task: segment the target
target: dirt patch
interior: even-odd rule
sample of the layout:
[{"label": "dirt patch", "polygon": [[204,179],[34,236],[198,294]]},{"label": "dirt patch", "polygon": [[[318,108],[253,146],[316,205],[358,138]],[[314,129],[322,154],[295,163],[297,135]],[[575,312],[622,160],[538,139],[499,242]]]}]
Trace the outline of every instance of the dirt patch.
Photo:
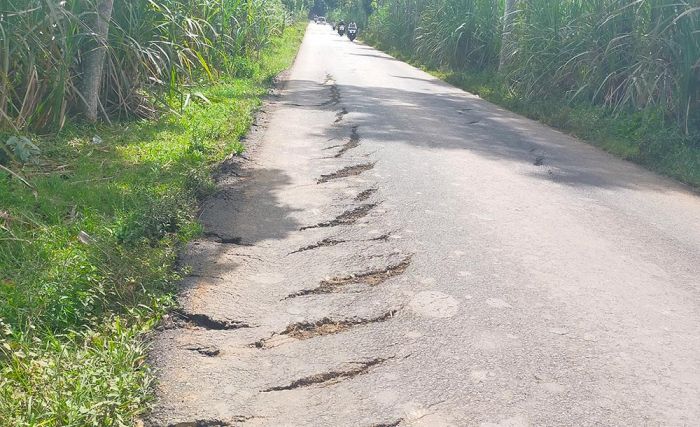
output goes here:
[{"label": "dirt patch", "polygon": [[378,205],[376,204],[365,204],[345,212],[335,218],[335,219],[310,226],[301,227],[299,231],[316,228],[332,227],[340,225],[347,225],[355,223],[357,220],[362,218],[368,214],[373,209]]},{"label": "dirt patch", "polygon": [[360,142],[360,136],[358,132],[358,127],[353,125],[350,138],[346,143],[342,145],[340,150],[334,155],[335,159],[340,157],[348,151],[359,146]]},{"label": "dirt patch", "polygon": [[378,270],[374,270],[354,275],[336,277],[326,280],[321,281],[318,287],[311,289],[302,290],[288,295],[285,299],[308,295],[331,293],[340,291],[343,287],[355,284],[364,284],[370,286],[376,286],[391,278],[404,273],[410,264],[412,258],[409,256],[399,263]]},{"label": "dirt patch", "polygon": [[261,391],[266,392],[290,390],[306,387],[319,384],[331,384],[360,375],[367,373],[373,367],[382,364],[389,359],[376,358],[371,360],[363,362],[355,362],[358,366],[345,370],[325,372],[296,380],[288,385],[273,387]]},{"label": "dirt patch", "polygon": [[316,180],[318,184],[324,183],[333,180],[358,175],[366,171],[373,169],[376,163],[367,163],[365,164],[355,165],[346,167],[330,174],[320,175],[322,176]]}]

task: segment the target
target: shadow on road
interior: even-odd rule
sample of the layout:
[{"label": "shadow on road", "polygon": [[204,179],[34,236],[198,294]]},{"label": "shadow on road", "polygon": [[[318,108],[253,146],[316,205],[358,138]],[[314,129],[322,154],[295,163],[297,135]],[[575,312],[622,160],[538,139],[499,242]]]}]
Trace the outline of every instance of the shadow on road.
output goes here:
[{"label": "shadow on road", "polygon": [[[337,85],[344,107],[357,114],[352,123],[361,127],[364,138],[387,144],[408,144],[432,150],[466,150],[488,159],[542,167],[531,172],[532,177],[548,180],[575,187],[628,188],[667,191],[669,187],[655,175],[629,162],[624,161],[591,146],[577,141],[558,131],[500,108],[473,95],[464,93],[440,80],[417,79],[418,90],[347,85]],[[318,99],[319,86],[317,82],[299,80],[288,82],[289,97],[296,99]],[[305,108],[328,109],[327,105],[309,105]],[[328,128],[328,136],[333,137],[333,128]],[[401,79],[415,79],[409,76]]]}]

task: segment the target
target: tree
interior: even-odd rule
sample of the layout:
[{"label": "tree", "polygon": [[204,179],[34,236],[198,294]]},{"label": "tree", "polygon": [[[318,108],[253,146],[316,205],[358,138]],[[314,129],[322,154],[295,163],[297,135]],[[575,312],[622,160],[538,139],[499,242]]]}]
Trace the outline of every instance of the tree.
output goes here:
[{"label": "tree", "polygon": [[88,35],[93,40],[88,45],[87,51],[83,54],[82,85],[82,89],[81,94],[83,102],[83,114],[88,121],[95,122],[97,119],[100,101],[99,96],[102,83],[103,70],[108,43],[109,27],[111,19],[113,7],[113,0],[97,0],[95,7],[95,12],[86,15]]}]

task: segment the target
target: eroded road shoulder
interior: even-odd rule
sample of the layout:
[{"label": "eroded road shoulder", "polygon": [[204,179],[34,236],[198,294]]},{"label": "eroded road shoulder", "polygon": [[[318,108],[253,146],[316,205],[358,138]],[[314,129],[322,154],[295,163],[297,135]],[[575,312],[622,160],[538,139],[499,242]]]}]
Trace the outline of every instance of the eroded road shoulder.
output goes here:
[{"label": "eroded road shoulder", "polygon": [[194,270],[185,282],[181,299],[182,309],[172,314],[157,338],[153,356],[160,371],[159,402],[149,421],[156,426],[215,426],[257,422],[265,425],[334,423],[338,421],[331,408],[362,408],[342,424],[388,425],[396,421],[385,419],[382,406],[361,397],[370,382],[380,381],[380,372],[411,355],[395,345],[392,322],[403,315],[403,275],[410,266],[412,252],[401,245],[393,224],[387,219],[378,179],[371,173],[376,161],[362,145],[362,129],[353,122],[352,105],[346,105],[332,75],[304,67],[302,56],[282,94],[265,105],[266,128],[247,143],[256,148],[234,167],[223,167],[217,193],[206,202],[202,218],[206,229],[205,238],[191,244],[182,261]]}]

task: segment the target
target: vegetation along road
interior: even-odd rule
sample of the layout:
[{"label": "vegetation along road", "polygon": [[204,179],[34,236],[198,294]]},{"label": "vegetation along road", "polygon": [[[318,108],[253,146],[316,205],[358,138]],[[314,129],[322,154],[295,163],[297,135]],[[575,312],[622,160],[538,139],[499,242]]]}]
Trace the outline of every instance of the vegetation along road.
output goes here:
[{"label": "vegetation along road", "polygon": [[[4,0],[0,2],[0,426],[207,427],[237,425],[389,426],[696,425],[700,414],[700,8],[695,0]],[[331,29],[340,20],[360,34],[354,43]]]},{"label": "vegetation along road", "polygon": [[311,23],[282,93],[268,103],[249,142],[250,158],[224,165],[216,193],[202,208],[205,237],[188,246],[185,257],[193,272],[184,282],[181,311],[169,317],[155,341],[153,358],[161,373],[152,424],[213,425],[581,425],[689,425],[700,416],[700,328],[698,282],[700,275],[700,199],[688,189],[559,132],[495,106],[370,47],[337,36],[330,27]]}]

